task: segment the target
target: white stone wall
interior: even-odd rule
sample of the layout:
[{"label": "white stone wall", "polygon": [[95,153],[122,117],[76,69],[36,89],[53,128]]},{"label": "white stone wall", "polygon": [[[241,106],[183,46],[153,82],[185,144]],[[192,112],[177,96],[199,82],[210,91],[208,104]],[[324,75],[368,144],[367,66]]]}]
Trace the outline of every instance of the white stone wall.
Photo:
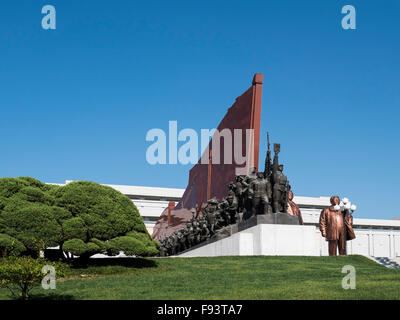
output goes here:
[{"label": "white stone wall", "polygon": [[234,234],[229,237],[203,246],[184,253],[178,256],[187,257],[215,256],[250,255],[284,255],[307,256],[319,256],[319,248],[317,244],[317,236],[314,226],[284,225],[272,224],[260,224]]},{"label": "white stone wall", "polygon": [[[304,226],[286,225],[261,224],[232,235],[232,236],[184,253],[178,256],[187,257],[214,256],[249,255],[286,255],[293,256],[297,255],[308,256],[328,256],[328,243],[322,236],[318,228],[312,225]],[[356,239],[347,242],[347,254],[357,254],[372,257],[383,257],[396,258],[400,257],[400,230],[395,231],[387,230],[355,230]]]},{"label": "white stone wall", "polygon": [[347,250],[349,254],[359,254],[367,256],[380,257],[384,257],[395,258],[400,257],[400,230],[375,230],[372,229],[368,230],[356,230],[356,239],[348,242]]}]

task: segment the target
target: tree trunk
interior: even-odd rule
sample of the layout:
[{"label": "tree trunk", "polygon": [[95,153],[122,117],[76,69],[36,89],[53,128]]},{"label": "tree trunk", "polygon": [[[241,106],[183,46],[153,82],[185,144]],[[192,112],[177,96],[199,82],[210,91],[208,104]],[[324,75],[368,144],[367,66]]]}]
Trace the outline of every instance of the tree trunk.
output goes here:
[{"label": "tree trunk", "polygon": [[24,300],[28,300],[29,298],[28,289],[28,285],[26,284],[24,284],[22,290],[22,299]]}]

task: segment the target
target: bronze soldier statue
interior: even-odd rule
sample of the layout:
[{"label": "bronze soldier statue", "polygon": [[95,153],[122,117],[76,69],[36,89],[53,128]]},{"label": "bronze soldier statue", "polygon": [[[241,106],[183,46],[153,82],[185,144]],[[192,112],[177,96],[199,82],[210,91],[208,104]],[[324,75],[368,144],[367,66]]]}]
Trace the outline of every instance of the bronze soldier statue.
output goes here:
[{"label": "bronze soldier statue", "polygon": [[166,242],[165,243],[166,238],[164,239],[161,241],[160,240],[160,245],[159,254],[162,258],[163,257],[167,256],[167,251],[165,246]]},{"label": "bronze soldier statue", "polygon": [[279,163],[278,159],[278,155],[280,151],[280,144],[274,144],[274,150],[275,154],[274,157],[274,161],[272,171],[273,193],[272,197],[274,202],[272,204],[274,212],[282,212],[287,213],[287,209],[288,197],[289,186],[287,178],[283,173],[283,165]]},{"label": "bronze soldier statue", "polygon": [[252,202],[252,211],[253,209],[252,215],[272,213],[272,211],[269,199],[270,199],[272,191],[271,190],[271,185],[268,180],[269,179],[264,178],[264,172],[257,172],[257,179],[251,182],[249,189],[249,198]]},{"label": "bronze soldier statue", "polygon": [[210,233],[208,229],[206,217],[204,216],[203,215],[200,219],[199,224],[200,224],[201,234],[200,233],[201,242],[202,242],[208,239],[210,235]]},{"label": "bronze soldier statue", "polygon": [[173,242],[173,254],[176,255],[174,254],[178,253],[179,249],[178,232],[176,231],[171,235]]},{"label": "bronze soldier statue", "polygon": [[177,236],[179,244],[179,252],[187,249],[186,244],[186,234],[185,229],[182,229],[178,231]]},{"label": "bronze soldier statue", "polygon": [[215,234],[217,219],[216,214],[218,202],[214,199],[211,199],[207,201],[208,204],[204,211],[205,213],[206,218],[210,235],[211,236]]},{"label": "bronze soldier statue", "polygon": [[250,186],[253,181],[257,179],[256,171],[256,167],[251,167],[250,170],[249,174],[246,175],[242,182],[243,188],[244,186],[243,192],[244,198],[243,196],[244,207],[245,207],[243,215],[243,219],[247,219],[251,217],[253,212],[252,205],[252,199],[250,199]]},{"label": "bronze soldier statue", "polygon": [[187,229],[187,247],[189,248],[194,245],[194,231],[192,223],[192,221],[188,222],[186,227]]},{"label": "bronze soldier statue", "polygon": [[229,221],[231,225],[237,222],[239,212],[238,209],[239,204],[238,206],[239,201],[237,195],[237,185],[236,185],[231,182],[228,184],[229,191],[227,199],[228,203],[228,207],[226,209],[228,213],[229,217]]},{"label": "bronze soldier statue", "polygon": [[250,170],[250,172],[245,176],[244,181],[248,185],[257,178],[257,168],[255,167],[251,167]]},{"label": "bronze soldier statue", "polygon": [[199,223],[195,218],[192,223],[193,227],[194,239],[194,244],[199,244],[201,241],[201,231]]},{"label": "bronze soldier statue", "polygon": [[168,255],[174,255],[175,253],[175,246],[173,238],[173,234],[171,234],[167,239],[167,245]]},{"label": "bronze soldier statue", "polygon": [[180,230],[178,230],[175,232],[176,240],[176,244],[175,249],[176,253],[179,253],[181,250],[180,242],[181,234]]},{"label": "bronze soldier statue", "polygon": [[229,205],[228,201],[225,198],[218,204],[217,209],[217,218],[218,224],[217,222],[218,229],[226,226],[230,224],[230,217],[227,211],[227,209]]},{"label": "bronze soldier statue", "polygon": [[[245,179],[241,176],[235,176],[236,184],[235,194],[238,201],[238,210],[237,208],[238,213],[242,216],[245,208],[244,199],[245,194],[244,196],[246,186],[243,180]],[[242,218],[243,217],[240,217],[240,221]]]}]

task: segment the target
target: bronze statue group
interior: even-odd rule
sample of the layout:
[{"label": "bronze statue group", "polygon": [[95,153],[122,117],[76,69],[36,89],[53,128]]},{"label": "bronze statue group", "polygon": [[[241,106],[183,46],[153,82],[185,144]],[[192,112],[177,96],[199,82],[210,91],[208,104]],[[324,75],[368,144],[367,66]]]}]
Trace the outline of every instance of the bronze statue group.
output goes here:
[{"label": "bronze statue group", "polygon": [[275,212],[282,212],[287,213],[290,188],[287,178],[283,173],[283,165],[279,164],[278,159],[278,155],[280,151],[280,144],[274,144],[274,159],[272,164],[270,146],[268,140],[268,148],[264,172],[257,172],[255,167],[250,168],[250,173],[245,176],[235,176],[235,182],[228,183],[228,195],[220,201],[213,199],[208,200],[206,205],[202,207],[198,210],[196,218],[196,210],[192,209],[192,219],[188,221],[185,228],[176,231],[171,234],[160,242],[160,256],[168,256],[175,255],[181,252],[199,244],[216,235],[218,231],[232,224],[240,223],[242,221],[259,214],[267,214]]}]

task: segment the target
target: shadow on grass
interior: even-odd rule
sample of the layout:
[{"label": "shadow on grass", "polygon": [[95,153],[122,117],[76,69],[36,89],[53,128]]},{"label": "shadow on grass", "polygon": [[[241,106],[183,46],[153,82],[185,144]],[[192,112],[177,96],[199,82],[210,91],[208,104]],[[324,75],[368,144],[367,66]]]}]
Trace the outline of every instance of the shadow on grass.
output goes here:
[{"label": "shadow on grass", "polygon": [[53,293],[49,294],[33,294],[31,295],[30,300],[36,301],[47,300],[75,300],[74,296],[65,294],[60,294]]},{"label": "shadow on grass", "polygon": [[153,260],[150,260],[142,258],[137,258],[127,257],[125,258],[92,258],[87,261],[83,262],[77,259],[76,261],[72,261],[71,266],[73,268],[83,268],[94,267],[115,266],[119,266],[131,268],[153,268],[157,267],[157,262]]}]

